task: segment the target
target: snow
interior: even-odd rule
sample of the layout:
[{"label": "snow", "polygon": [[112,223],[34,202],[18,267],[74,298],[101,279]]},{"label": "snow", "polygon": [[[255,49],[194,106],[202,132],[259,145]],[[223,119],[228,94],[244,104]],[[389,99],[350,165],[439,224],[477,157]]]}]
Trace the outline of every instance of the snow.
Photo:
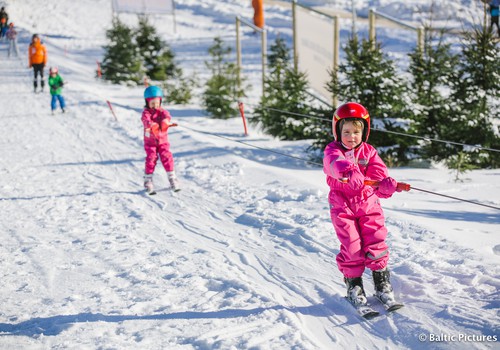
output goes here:
[{"label": "snow", "polygon": [[[94,79],[95,61],[101,59],[106,30],[111,24],[111,3],[105,0],[60,1],[6,1],[10,17],[20,30],[21,59],[6,58],[6,42],[0,43],[0,116],[2,123],[0,130],[0,252],[1,270],[0,349],[381,349],[497,349],[499,322],[500,211],[415,190],[383,200],[391,250],[390,264],[395,292],[406,308],[367,322],[360,320],[343,298],[345,289],[334,258],[339,246],[329,218],[325,177],[319,167],[263,150],[265,148],[305,159],[308,142],[280,142],[250,127],[250,136],[244,137],[240,118],[223,121],[207,118],[199,104],[166,106],[179,126],[171,131],[170,138],[183,191],[172,194],[162,165],[158,165],[154,180],[161,190],[153,197],[142,193],[143,159],[141,114],[143,88],[111,85]],[[203,61],[214,36],[219,35],[234,45],[234,14],[252,18],[251,1],[177,0],[177,33],[173,33],[172,16],[158,16],[153,18],[187,72],[196,72],[201,82],[206,76]],[[457,183],[448,169],[392,168],[392,177],[422,189],[500,207],[500,169],[470,171]],[[51,116],[49,94],[32,94],[32,77],[24,55],[33,32],[40,33],[49,50],[49,66],[57,65],[68,84],[63,88],[69,112]],[[246,102],[255,104],[259,95],[259,44],[248,31],[244,38],[249,68],[244,69],[253,89]],[[266,7],[266,20],[271,30],[270,43],[279,32],[290,42],[291,11],[286,7],[274,4]],[[367,1],[372,6],[400,9],[389,15],[408,15],[413,7],[431,3],[427,1],[384,1]],[[351,1],[331,1],[326,6],[340,6],[348,12]],[[401,51],[405,51],[412,39],[400,35]],[[373,289],[368,271],[364,282],[370,295]],[[113,104],[118,120],[109,111],[106,100]],[[136,16],[119,15],[133,25]],[[474,2],[461,1],[463,7]]]}]

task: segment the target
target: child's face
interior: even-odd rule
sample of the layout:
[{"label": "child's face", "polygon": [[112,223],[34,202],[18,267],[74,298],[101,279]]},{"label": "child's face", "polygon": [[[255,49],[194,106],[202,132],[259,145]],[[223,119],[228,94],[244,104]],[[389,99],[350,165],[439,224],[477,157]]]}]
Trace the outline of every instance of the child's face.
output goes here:
[{"label": "child's face", "polygon": [[346,121],[343,125],[341,133],[341,139],[343,144],[351,149],[352,149],[359,145],[362,141],[362,132],[363,132],[362,128],[354,125],[352,121]]},{"label": "child's face", "polygon": [[149,99],[148,104],[149,108],[156,109],[160,108],[161,100],[160,98],[154,98],[150,100]]}]

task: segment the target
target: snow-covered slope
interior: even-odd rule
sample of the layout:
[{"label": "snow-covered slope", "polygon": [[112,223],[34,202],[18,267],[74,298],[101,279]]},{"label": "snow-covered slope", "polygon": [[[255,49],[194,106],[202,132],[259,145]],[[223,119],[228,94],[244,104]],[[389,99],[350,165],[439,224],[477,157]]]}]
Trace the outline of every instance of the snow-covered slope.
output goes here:
[{"label": "snow-covered slope", "polygon": [[[155,180],[161,191],[153,197],[142,194],[143,151],[141,122],[142,88],[115,86],[94,80],[95,59],[99,59],[111,10],[103,0],[47,2],[44,17],[38,1],[8,2],[12,20],[21,25],[20,51],[24,54],[34,26],[29,26],[30,15],[48,45],[50,65],[58,65],[68,83],[63,91],[69,105],[67,114],[50,115],[49,94],[32,94],[31,75],[23,55],[22,60],[7,59],[5,43],[0,43],[0,180],[0,277],[2,281],[0,317],[0,349],[410,349],[431,348],[446,349],[497,348],[497,342],[485,339],[499,336],[499,211],[415,191],[400,193],[383,202],[390,234],[391,265],[396,296],[407,305],[397,313],[362,322],[343,299],[345,289],[334,259],[339,247],[330,222],[325,179],[320,168],[233,141],[239,141],[304,158],[305,142],[279,142],[253,129],[245,138],[240,120],[218,121],[207,118],[198,104],[167,107],[180,126],[169,133],[183,190],[175,194],[169,191],[164,170],[158,165]],[[183,0],[177,5],[178,34],[169,33],[169,24],[157,18],[187,70],[200,67],[214,35],[230,36],[235,12],[251,17],[250,1]],[[499,169],[468,172],[466,181],[456,184],[446,169],[389,169],[392,176],[413,186],[500,207]],[[267,10],[270,22],[287,34],[290,11],[274,5]],[[118,120],[111,115],[105,100],[112,101]],[[374,290],[367,272],[366,285],[369,292]]]}]

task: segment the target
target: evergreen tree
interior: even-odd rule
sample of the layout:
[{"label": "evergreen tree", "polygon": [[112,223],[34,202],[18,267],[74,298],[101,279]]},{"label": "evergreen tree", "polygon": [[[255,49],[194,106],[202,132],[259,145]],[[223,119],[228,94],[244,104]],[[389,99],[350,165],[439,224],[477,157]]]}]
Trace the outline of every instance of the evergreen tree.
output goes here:
[{"label": "evergreen tree", "polygon": [[471,163],[470,154],[463,152],[459,152],[452,155],[446,159],[445,163],[450,170],[451,168],[455,176],[454,181],[456,182],[461,181],[460,176],[471,170],[475,168]]},{"label": "evergreen tree", "polygon": [[195,75],[187,78],[181,75],[180,75],[173,79],[169,80],[164,83],[163,86],[166,92],[165,99],[166,103],[177,104],[186,104],[190,102],[193,96],[193,89],[199,87],[198,81]]},{"label": "evergreen tree", "polygon": [[380,154],[389,166],[405,164],[408,160],[410,148],[414,141],[406,137],[374,130],[378,129],[399,132],[406,132],[411,121],[407,116],[406,106],[408,106],[407,89],[395,68],[394,62],[383,55],[380,43],[373,43],[369,40],[363,39],[360,43],[356,35],[349,39],[345,48],[346,60],[344,64],[339,65],[338,74],[331,74],[331,79],[327,88],[343,102],[352,101],[361,103],[368,109],[372,122],[372,130],[369,141],[378,149]]},{"label": "evergreen tree", "polygon": [[174,62],[174,53],[164,41],[162,41],[155,28],[149,22],[147,16],[141,16],[139,19],[139,26],[135,38],[140,54],[142,57],[147,76],[154,81],[163,81],[183,74]]},{"label": "evergreen tree", "polygon": [[205,84],[205,90],[202,97],[204,106],[209,114],[216,118],[227,119],[238,114],[238,99],[244,96],[243,90],[239,87],[238,80],[238,67],[234,63],[226,61],[232,50],[231,47],[225,45],[220,37],[216,37],[213,44],[209,49],[210,61],[205,61],[206,66],[211,71],[211,76]]},{"label": "evergreen tree", "polygon": [[[459,57],[451,53],[451,45],[444,42],[444,32],[441,31],[438,38],[434,38],[432,28],[426,28],[424,42],[424,51],[417,47],[410,55],[409,71],[412,76],[412,113],[414,122],[410,131],[420,136],[438,139],[445,139],[443,127],[450,123],[450,97],[444,92],[448,91],[459,62]],[[419,151],[420,155],[425,159],[439,160],[447,157],[450,151],[443,143],[430,142],[423,143]]]},{"label": "evergreen tree", "polygon": [[113,18],[113,24],[111,29],[107,30],[106,35],[109,43],[104,48],[105,52],[103,61],[101,66],[103,78],[114,83],[124,83],[134,85],[141,82],[144,73],[140,56],[138,53],[137,47],[133,40],[132,30],[120,21],[118,17]]},{"label": "evergreen tree", "polygon": [[284,40],[278,37],[270,49],[270,53],[268,57],[269,76],[265,80],[265,89],[259,105],[254,112],[256,118],[250,120],[254,123],[259,123],[264,131],[281,139],[292,140],[305,139],[310,138],[317,133],[316,124],[313,120],[304,115],[309,115],[311,111],[311,107],[312,97],[307,94],[308,82],[304,73],[297,72],[291,68],[291,59],[289,50]]},{"label": "evergreen tree", "polygon": [[[495,42],[493,33],[486,23],[465,34],[462,44],[461,61],[452,88],[451,98],[455,103],[450,114],[450,122],[443,126],[444,130],[444,136],[447,140],[496,149],[500,149],[500,139],[492,121],[499,118],[500,96],[500,72],[498,65],[500,58],[499,44]],[[489,152],[469,147],[463,150],[468,153],[471,165],[479,167],[500,167],[500,154],[496,152]],[[456,146],[452,152],[457,153]]]}]

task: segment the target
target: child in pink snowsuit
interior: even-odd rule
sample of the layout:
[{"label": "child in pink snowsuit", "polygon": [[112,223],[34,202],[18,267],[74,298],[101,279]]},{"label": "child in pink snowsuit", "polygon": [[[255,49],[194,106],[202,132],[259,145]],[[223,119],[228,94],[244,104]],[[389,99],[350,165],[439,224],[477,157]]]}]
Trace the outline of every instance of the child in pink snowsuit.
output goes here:
[{"label": "child in pink snowsuit", "polygon": [[144,93],[146,104],[142,114],[142,121],[144,128],[144,148],[146,153],[145,166],[144,185],[149,194],[155,193],[152,179],[158,158],[159,157],[167,173],[170,184],[174,191],[180,191],[179,184],[174,169],[174,161],[172,153],[170,151],[170,144],[168,140],[168,129],[177,125],[176,123],[172,123],[170,113],[161,107],[161,101],[163,97],[163,93],[161,89],[155,86],[149,86]]},{"label": "child in pink snowsuit", "polygon": [[[387,266],[390,252],[386,243],[387,230],[379,198],[390,198],[397,189],[397,182],[388,176],[387,168],[374,147],[366,143],[370,130],[370,120],[368,112],[362,105],[349,101],[336,109],[333,119],[333,133],[336,140],[325,147],[323,161],[327,182],[330,187],[329,199],[331,219],[341,245],[336,260],[348,289],[347,297],[355,304],[367,304],[361,277],[366,267],[372,270],[377,296],[394,299]],[[363,184],[365,180],[376,180],[381,182],[377,188]]]}]

